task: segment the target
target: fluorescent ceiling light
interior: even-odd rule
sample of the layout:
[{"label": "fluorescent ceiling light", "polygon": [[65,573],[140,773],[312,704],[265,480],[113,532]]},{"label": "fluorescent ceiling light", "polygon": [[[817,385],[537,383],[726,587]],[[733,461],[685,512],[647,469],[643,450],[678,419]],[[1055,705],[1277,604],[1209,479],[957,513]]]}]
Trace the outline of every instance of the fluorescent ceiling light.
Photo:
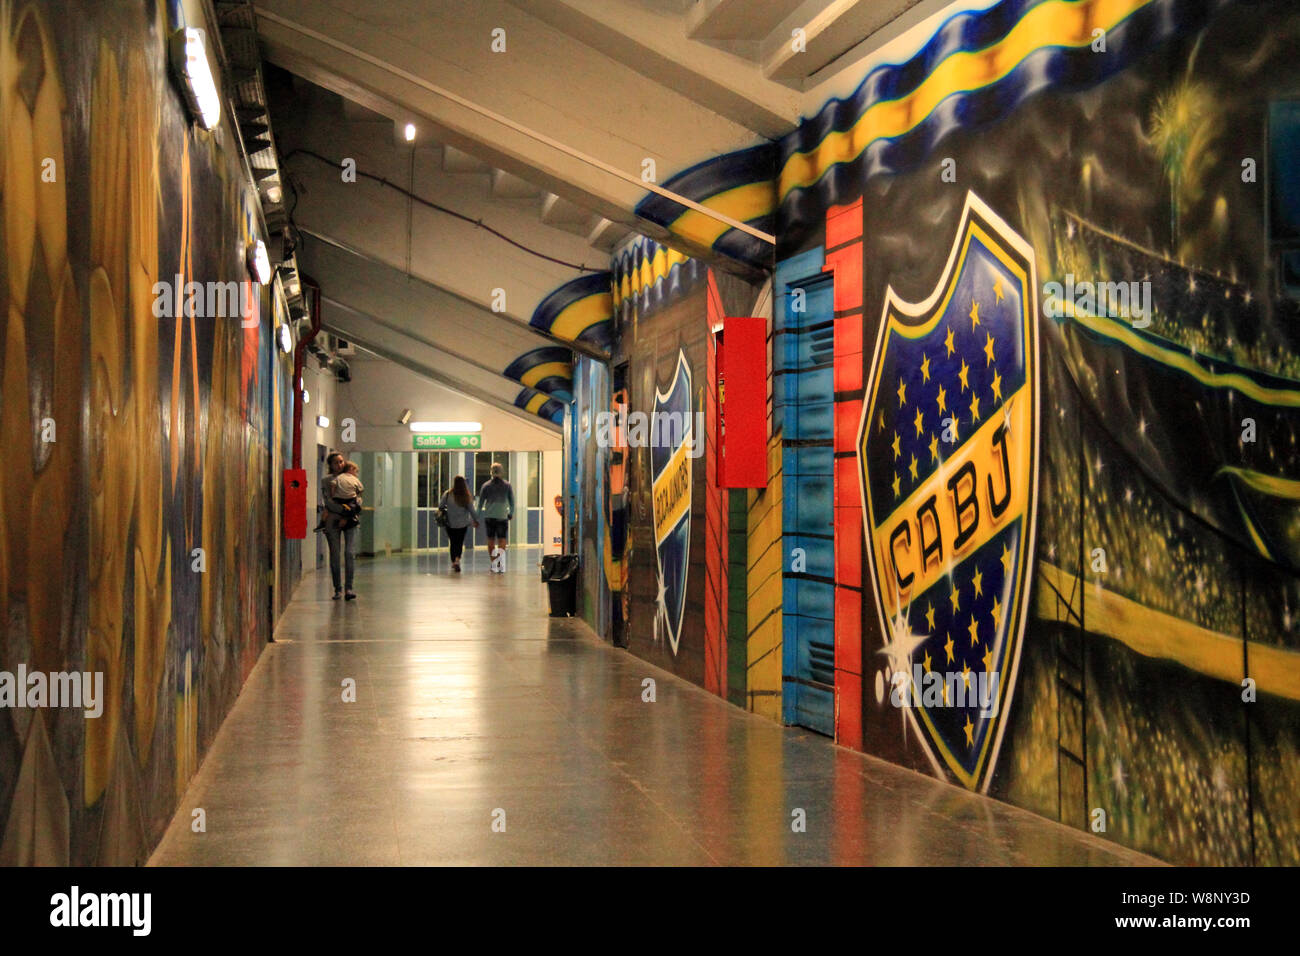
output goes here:
[{"label": "fluorescent ceiling light", "polygon": [[182,86],[189,109],[200,126],[206,130],[212,130],[218,126],[221,116],[221,101],[211,65],[205,30],[195,27],[187,27],[174,33],[171,42],[171,58],[173,67]]},{"label": "fluorescent ceiling light", "polygon": [[281,324],[278,329],[278,340],[281,351],[288,353],[292,351],[293,345],[292,336],[289,328],[287,324]]},{"label": "fluorescent ceiling light", "polygon": [[271,267],[265,243],[259,238],[249,250],[249,264],[250,270],[260,285],[266,285],[271,279]]},{"label": "fluorescent ceiling light", "polygon": [[482,430],[481,422],[453,421],[423,421],[421,422],[411,422],[409,426],[413,432],[459,433],[478,432]]}]

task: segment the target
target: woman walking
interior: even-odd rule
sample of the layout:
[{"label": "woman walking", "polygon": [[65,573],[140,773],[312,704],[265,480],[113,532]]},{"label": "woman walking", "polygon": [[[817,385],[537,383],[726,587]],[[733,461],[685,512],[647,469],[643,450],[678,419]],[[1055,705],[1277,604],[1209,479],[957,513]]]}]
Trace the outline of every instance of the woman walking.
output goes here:
[{"label": "woman walking", "polygon": [[445,517],[446,522],[445,526],[450,540],[449,548],[453,571],[459,573],[464,540],[468,527],[472,524],[476,529],[479,525],[478,517],[466,479],[462,476],[457,476],[454,480],[452,488],[444,493],[440,501],[440,509]]},{"label": "woman walking", "polygon": [[[339,452],[332,452],[326,460],[330,473],[321,485],[322,500],[325,510],[321,527],[327,539],[334,600],[344,597],[348,602],[357,599],[353,589],[356,541],[362,497],[365,489],[357,475],[358,469]],[[344,565],[345,579],[341,580],[340,557]]]}]

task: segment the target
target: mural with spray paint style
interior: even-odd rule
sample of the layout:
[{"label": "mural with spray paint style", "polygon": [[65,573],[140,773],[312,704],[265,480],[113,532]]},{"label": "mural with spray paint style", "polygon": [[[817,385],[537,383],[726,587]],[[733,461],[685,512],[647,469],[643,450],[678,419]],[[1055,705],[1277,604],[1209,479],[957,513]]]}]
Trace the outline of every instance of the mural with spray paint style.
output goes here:
[{"label": "mural with spray paint style", "polygon": [[[954,3],[931,36],[897,41],[851,93],[828,104],[778,143],[699,164],[669,182],[706,206],[742,191],[745,218],[776,232],[769,488],[748,494],[749,707],[775,715],[781,684],[798,678],[789,615],[805,613],[799,587],[821,587],[815,681],[835,704],[814,714],[840,742],[987,793],[1176,863],[1300,863],[1300,810],[1288,796],[1300,771],[1300,566],[1297,390],[1300,379],[1300,105],[1300,10],[1281,0],[1002,0],[989,6]],[[646,241],[631,266],[615,256],[616,354],[632,357],[633,407],[667,381],[682,349],[698,382],[706,367],[685,337],[659,331],[689,325],[670,302],[646,318],[621,303],[623,275],[643,286],[687,265]],[[670,230],[754,264],[769,265],[747,237],[649,196],[637,210]],[[812,475],[831,530],[826,568],[793,572],[784,563],[808,496],[797,490]],[[997,715],[952,706],[949,694],[998,670]],[[789,313],[792,289],[820,296],[819,274],[834,285],[823,320],[807,323]],[[653,574],[632,558],[632,606],[653,610]],[[896,706],[891,692],[920,666],[917,706]],[[683,648],[705,615],[688,590]],[[811,467],[810,447],[826,448],[824,467]],[[960,675],[947,682],[924,684],[933,670]],[[699,668],[673,667],[703,684]]]},{"label": "mural with spray paint style", "polygon": [[[0,861],[7,863],[137,864],[144,862],[271,631],[270,578],[276,530],[271,526],[272,354],[268,308],[244,265],[255,217],[229,125],[206,134],[193,126],[166,69],[166,40],[181,23],[203,24],[200,4],[54,2],[0,2],[0,111],[7,117],[1,142],[5,242],[2,422],[5,449],[31,449],[14,462],[12,494],[0,530],[0,611],[12,623],[0,645],[1,666],[104,673],[103,714],[90,719],[75,711],[5,709],[0,716]],[[206,318],[184,292],[180,311],[158,311],[160,295],[179,275],[181,287],[192,281],[242,283],[242,312]],[[43,418],[57,422],[58,442],[39,441]],[[41,179],[47,157],[57,175]]]}]

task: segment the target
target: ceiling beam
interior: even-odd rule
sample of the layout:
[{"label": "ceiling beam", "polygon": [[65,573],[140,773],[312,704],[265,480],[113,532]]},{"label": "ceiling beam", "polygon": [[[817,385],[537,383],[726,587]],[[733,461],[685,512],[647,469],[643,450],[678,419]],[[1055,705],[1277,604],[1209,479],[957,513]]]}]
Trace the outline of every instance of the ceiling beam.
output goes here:
[{"label": "ceiling beam", "polygon": [[[664,86],[646,83],[642,75],[501,0],[480,0],[471,18],[456,3],[401,0],[362,6],[330,0],[256,0],[264,52],[270,60],[361,105],[399,120],[420,116],[435,138],[612,220],[734,271],[753,271],[702,245],[669,235],[663,227],[635,216],[635,206],[647,192],[666,193],[685,208],[702,209],[698,204],[641,178],[648,158],[663,177],[707,158],[754,144],[754,132]],[[705,214],[772,242],[772,237],[710,209]],[[505,30],[506,50],[493,53],[491,30]],[[537,69],[543,63],[564,63],[562,70]],[[628,109],[633,108],[638,122],[627,122]]]},{"label": "ceiling beam", "polygon": [[560,433],[560,427],[520,408],[502,398],[498,390],[517,393],[522,386],[463,362],[460,358],[414,338],[367,314],[322,294],[322,302],[329,307],[322,314],[322,325],[329,331],[407,369],[463,395],[508,413],[550,434]]}]

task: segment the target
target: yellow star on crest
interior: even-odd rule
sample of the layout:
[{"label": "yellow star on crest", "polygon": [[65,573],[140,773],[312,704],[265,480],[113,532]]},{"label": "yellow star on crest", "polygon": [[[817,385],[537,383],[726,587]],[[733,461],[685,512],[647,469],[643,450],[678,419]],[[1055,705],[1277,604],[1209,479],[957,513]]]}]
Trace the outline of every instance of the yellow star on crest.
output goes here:
[{"label": "yellow star on crest", "polygon": [[927,354],[926,356],[923,352],[923,361],[921,364],[921,370],[923,378],[923,383],[929,381],[930,374],[929,373],[929,367],[930,361]]},{"label": "yellow star on crest", "polygon": [[976,620],[973,615],[971,621],[968,627],[968,632],[971,639],[971,646],[974,647],[978,645],[978,638],[977,633],[978,625]]},{"label": "yellow star on crest", "polygon": [[980,323],[978,311],[978,302],[973,300],[971,310],[969,314],[972,324],[971,326],[972,332]]},{"label": "yellow star on crest", "polygon": [[992,658],[991,646],[986,652],[982,659],[986,670],[986,672],[991,672]]},{"label": "yellow star on crest", "polygon": [[879,430],[883,431],[885,426],[885,421],[883,409],[882,410],[879,417]]},{"label": "yellow star on crest", "polygon": [[995,633],[1000,627],[1002,614],[1002,610],[999,599],[995,597],[991,611],[991,616],[994,623]]},{"label": "yellow star on crest", "polygon": [[1004,543],[1001,557],[1000,558],[1004,568],[1004,573],[1009,574],[1010,570],[1011,554],[1005,543]]},{"label": "yellow star on crest", "polygon": [[916,434],[919,438],[923,431],[923,414],[920,408],[918,408],[914,422],[916,429]]},{"label": "yellow star on crest", "polygon": [[1000,275],[995,281],[993,288],[995,298],[998,303],[1002,302],[1004,297]]},{"label": "yellow star on crest", "polygon": [[996,371],[991,384],[991,388],[996,401],[1002,401],[1001,384],[1001,380],[1000,373]]},{"label": "yellow star on crest", "polygon": [[892,483],[893,490],[896,498],[900,493],[901,480],[900,476],[896,475]]},{"label": "yellow star on crest", "polygon": [[969,688],[970,684],[970,680],[969,676],[971,672],[970,666],[963,661],[962,675],[965,686]]},{"label": "yellow star on crest", "polygon": [[918,462],[916,456],[913,454],[909,468],[910,473],[913,480],[918,479]]},{"label": "yellow star on crest", "polygon": [[945,645],[945,649],[948,661],[952,663],[955,659],[953,652],[954,642],[950,634],[946,644]]},{"label": "yellow star on crest", "polygon": [[946,409],[946,392],[943,386],[940,384],[936,399],[939,413],[942,414]]},{"label": "yellow star on crest", "polygon": [[965,391],[969,386],[968,379],[969,367],[963,358],[961,363],[961,367],[959,371],[959,378],[961,383],[962,391]]},{"label": "yellow star on crest", "polygon": [[987,358],[986,366],[991,365],[994,361],[993,349],[994,345],[994,339],[991,335],[986,333],[986,344],[983,351]]},{"label": "yellow star on crest", "polygon": [[929,673],[932,666],[932,661],[927,649],[924,656],[923,661],[924,672]]},{"label": "yellow star on crest", "polygon": [[899,398],[900,406],[901,408],[905,403],[905,395],[906,383],[900,379],[900,384],[897,393]]},{"label": "yellow star on crest", "polygon": [[973,746],[973,725],[968,714],[964,728],[964,729],[968,745]]},{"label": "yellow star on crest", "polygon": [[929,447],[930,452],[932,456],[932,462],[937,462],[938,458],[938,447],[939,441],[937,435],[932,435],[931,441]]},{"label": "yellow star on crest", "polygon": [[927,610],[925,615],[929,629],[933,630],[935,626],[934,615],[934,609],[930,602],[927,602]]},{"label": "yellow star on crest", "polygon": [[950,594],[950,600],[954,613],[959,609],[959,590],[955,584]]},{"label": "yellow star on crest", "polygon": [[954,333],[951,327],[948,330],[944,343],[949,357],[955,352],[954,337]]},{"label": "yellow star on crest", "polygon": [[976,597],[981,596],[982,594],[982,572],[977,568],[973,578],[974,592]]},{"label": "yellow star on crest", "polygon": [[895,431],[892,445],[895,461],[899,458],[901,453],[900,444],[900,435]]},{"label": "yellow star on crest", "polygon": [[979,404],[978,396],[973,394],[970,406],[970,411],[972,418],[972,424],[980,419]]}]

